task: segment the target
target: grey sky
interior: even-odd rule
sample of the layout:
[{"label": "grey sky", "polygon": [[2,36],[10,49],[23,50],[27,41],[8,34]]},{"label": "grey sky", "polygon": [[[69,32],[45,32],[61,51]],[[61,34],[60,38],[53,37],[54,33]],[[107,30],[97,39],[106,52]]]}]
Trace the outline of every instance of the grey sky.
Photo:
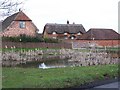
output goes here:
[{"label": "grey sky", "polygon": [[42,32],[45,24],[48,23],[57,23],[64,24],[69,20],[71,24],[74,22],[77,24],[83,24],[83,25],[87,31],[91,28],[111,28],[117,31],[118,33],[118,1],[120,0],[26,0],[25,4],[24,5],[24,12],[32,19],[34,23],[38,28],[40,31],[41,32]]}]

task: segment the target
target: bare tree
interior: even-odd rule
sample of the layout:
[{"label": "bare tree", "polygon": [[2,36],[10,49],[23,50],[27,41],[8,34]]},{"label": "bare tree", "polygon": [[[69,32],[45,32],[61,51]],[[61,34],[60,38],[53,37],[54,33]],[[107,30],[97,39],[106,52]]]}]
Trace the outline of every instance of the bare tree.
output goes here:
[{"label": "bare tree", "polygon": [[4,16],[9,16],[19,10],[21,7],[18,7],[23,4],[23,3],[17,0],[0,0],[0,12],[1,16],[6,17]]}]

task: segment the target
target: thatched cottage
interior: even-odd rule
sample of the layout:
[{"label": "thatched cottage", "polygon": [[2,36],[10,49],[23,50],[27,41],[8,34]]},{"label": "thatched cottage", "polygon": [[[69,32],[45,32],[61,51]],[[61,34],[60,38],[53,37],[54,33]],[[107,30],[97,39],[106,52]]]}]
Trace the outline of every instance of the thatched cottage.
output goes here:
[{"label": "thatched cottage", "polygon": [[75,23],[71,24],[67,23],[68,24],[55,24],[49,23],[44,26],[43,34],[44,38],[48,38],[61,39],[73,39],[71,40],[77,39],[77,37],[82,35],[82,34],[86,33],[86,31],[82,24],[73,24]]}]

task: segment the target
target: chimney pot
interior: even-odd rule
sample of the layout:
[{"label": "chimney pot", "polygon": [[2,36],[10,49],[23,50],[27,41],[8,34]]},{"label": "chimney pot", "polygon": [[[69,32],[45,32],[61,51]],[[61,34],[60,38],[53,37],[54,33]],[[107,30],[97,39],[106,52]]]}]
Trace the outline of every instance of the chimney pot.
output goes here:
[{"label": "chimney pot", "polygon": [[19,13],[21,10],[22,9],[19,9]]},{"label": "chimney pot", "polygon": [[67,24],[69,24],[69,20],[67,20]]}]

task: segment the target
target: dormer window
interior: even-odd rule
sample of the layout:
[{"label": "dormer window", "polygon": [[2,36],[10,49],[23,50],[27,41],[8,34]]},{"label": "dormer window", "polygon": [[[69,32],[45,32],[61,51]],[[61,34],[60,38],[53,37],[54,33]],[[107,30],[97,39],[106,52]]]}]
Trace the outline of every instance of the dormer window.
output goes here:
[{"label": "dormer window", "polygon": [[80,31],[77,35],[81,35]]},{"label": "dormer window", "polygon": [[71,38],[72,40],[76,38],[76,36],[72,36],[74,35],[70,36],[70,40]]},{"label": "dormer window", "polygon": [[64,33],[64,35],[67,35],[67,33]]},{"label": "dormer window", "polygon": [[19,21],[19,28],[24,29],[25,27],[25,21]]},{"label": "dormer window", "polygon": [[51,33],[54,35],[57,33],[55,32]]},{"label": "dormer window", "polygon": [[74,38],[75,37],[71,37],[72,41]]}]

